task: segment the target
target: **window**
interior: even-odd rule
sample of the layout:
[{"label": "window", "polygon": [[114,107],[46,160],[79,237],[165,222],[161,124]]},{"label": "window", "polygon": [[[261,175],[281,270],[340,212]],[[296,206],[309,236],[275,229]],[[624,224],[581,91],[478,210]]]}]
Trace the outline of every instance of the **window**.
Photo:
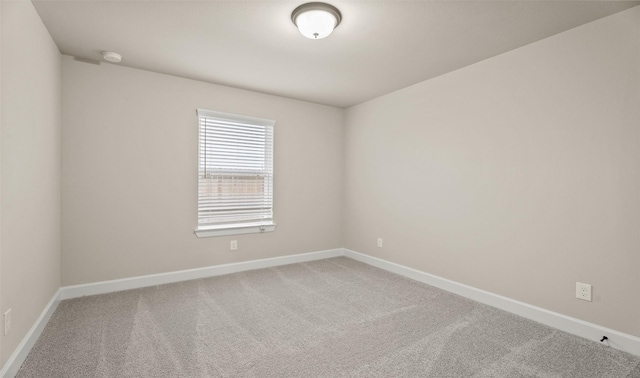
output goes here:
[{"label": "window", "polygon": [[198,109],[199,129],[198,198],[198,224],[195,235],[202,237],[271,231],[275,229],[273,218],[273,129],[275,121]]}]

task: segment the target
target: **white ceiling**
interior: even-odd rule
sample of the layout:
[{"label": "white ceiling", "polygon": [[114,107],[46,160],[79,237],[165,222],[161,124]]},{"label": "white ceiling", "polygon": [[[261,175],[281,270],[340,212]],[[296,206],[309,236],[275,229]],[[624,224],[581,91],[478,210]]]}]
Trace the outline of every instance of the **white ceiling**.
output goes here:
[{"label": "white ceiling", "polygon": [[305,0],[261,1],[146,1],[34,0],[34,4],[48,30],[62,53],[85,59],[99,60],[102,50],[115,51],[125,56],[121,65],[340,107],[347,107],[454,70],[640,4],[636,1],[365,1],[329,0],[342,11],[343,21],[330,37],[320,40],[309,40],[300,35],[290,19],[290,12]]}]

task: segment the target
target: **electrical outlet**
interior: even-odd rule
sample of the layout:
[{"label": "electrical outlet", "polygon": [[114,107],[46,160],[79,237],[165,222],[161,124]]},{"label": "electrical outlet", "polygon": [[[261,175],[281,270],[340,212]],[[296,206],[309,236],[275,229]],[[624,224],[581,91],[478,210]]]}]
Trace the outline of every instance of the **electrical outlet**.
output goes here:
[{"label": "electrical outlet", "polygon": [[576,283],[576,298],[587,301],[592,301],[592,286],[588,284],[577,282]]},{"label": "electrical outlet", "polygon": [[377,246],[378,248],[382,248],[383,246],[383,240],[382,238],[378,238],[377,241]]},{"label": "electrical outlet", "polygon": [[11,309],[8,309],[4,314],[4,335],[6,336],[8,335],[11,328],[12,323],[11,320]]},{"label": "electrical outlet", "polygon": [[230,250],[234,251],[238,249],[238,244],[237,240],[232,240],[230,243]]}]

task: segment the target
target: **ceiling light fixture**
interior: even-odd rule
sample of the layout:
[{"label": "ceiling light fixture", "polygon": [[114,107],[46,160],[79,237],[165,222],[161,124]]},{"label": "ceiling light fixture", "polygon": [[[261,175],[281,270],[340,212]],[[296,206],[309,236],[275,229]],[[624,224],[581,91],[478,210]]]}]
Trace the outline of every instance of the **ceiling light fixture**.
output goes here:
[{"label": "ceiling light fixture", "polygon": [[108,51],[103,51],[102,54],[104,60],[113,63],[120,63],[122,60],[122,55],[121,55],[117,53]]},{"label": "ceiling light fixture", "polygon": [[316,2],[312,2],[298,6],[292,13],[291,18],[293,22],[298,28],[302,35],[311,39],[321,39],[326,37],[331,34],[335,27],[339,25],[342,17],[340,11],[335,7],[326,3]]}]

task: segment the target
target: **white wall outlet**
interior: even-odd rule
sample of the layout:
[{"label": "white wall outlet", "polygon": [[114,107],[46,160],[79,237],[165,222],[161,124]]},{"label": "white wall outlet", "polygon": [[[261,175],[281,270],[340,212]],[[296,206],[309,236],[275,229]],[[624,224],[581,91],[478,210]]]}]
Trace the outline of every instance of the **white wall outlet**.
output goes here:
[{"label": "white wall outlet", "polygon": [[592,286],[588,284],[577,282],[576,283],[576,298],[587,301],[592,301]]},{"label": "white wall outlet", "polygon": [[382,248],[383,246],[383,240],[382,238],[378,238],[377,241],[377,246],[378,248]]},{"label": "white wall outlet", "polygon": [[230,250],[234,251],[238,249],[238,244],[237,240],[231,240],[230,245]]},{"label": "white wall outlet", "polygon": [[7,336],[11,328],[12,323],[11,322],[11,309],[8,309],[4,314],[4,335]]}]

